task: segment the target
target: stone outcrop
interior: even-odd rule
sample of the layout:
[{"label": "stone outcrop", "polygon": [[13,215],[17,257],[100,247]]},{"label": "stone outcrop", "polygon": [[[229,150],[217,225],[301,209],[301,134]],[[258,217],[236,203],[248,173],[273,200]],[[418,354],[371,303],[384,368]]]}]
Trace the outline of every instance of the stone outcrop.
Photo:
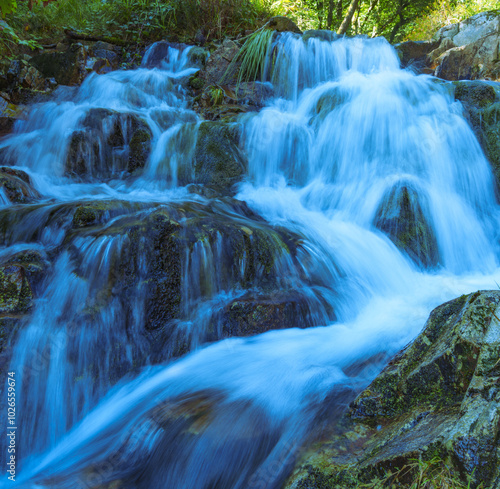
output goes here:
[{"label": "stone outcrop", "polygon": [[500,80],[500,57],[499,52],[500,30],[500,11],[491,11],[478,14],[459,23],[447,26],[438,31],[436,35],[437,46],[428,55],[428,61],[436,76],[448,80],[472,80],[479,79]]},{"label": "stone outcrop", "polygon": [[455,479],[465,482],[470,478],[470,487],[475,488],[482,482],[485,487],[500,488],[500,455],[498,449],[500,430],[500,391],[498,387],[500,376],[500,291],[480,291],[443,304],[432,312],[423,330],[414,342],[393,358],[379,376],[357,397],[341,420],[329,430],[331,438],[317,444],[303,459],[286,485],[287,489],[311,488],[320,489],[339,487],[346,489],[376,480],[386,482],[379,487],[388,487],[393,483],[400,487],[409,487],[418,470],[418,460],[431,464],[441,460]]}]

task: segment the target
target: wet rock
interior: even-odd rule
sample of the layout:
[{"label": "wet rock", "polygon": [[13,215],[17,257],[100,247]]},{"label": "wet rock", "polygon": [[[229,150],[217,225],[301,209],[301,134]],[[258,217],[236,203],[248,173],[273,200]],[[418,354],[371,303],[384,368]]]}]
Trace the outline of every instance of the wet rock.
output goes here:
[{"label": "wet rock", "polygon": [[66,162],[66,174],[80,179],[109,178],[125,173],[129,174],[144,167],[151,151],[152,132],[146,122],[136,115],[128,113],[120,113],[106,109],[91,109],[81,123],[81,129],[74,132],[70,140]]},{"label": "wet rock", "polygon": [[221,193],[226,194],[230,193],[234,185],[245,176],[247,164],[246,158],[238,146],[238,129],[237,125],[220,122],[202,122],[198,131],[194,160],[194,180],[185,183],[196,183],[203,184]]},{"label": "wet rock", "polygon": [[463,103],[464,113],[476,135],[492,167],[496,180],[497,188],[497,192],[500,196],[500,88],[490,82],[476,81],[473,82],[462,81],[454,83],[455,91],[455,98]]},{"label": "wet rock", "polygon": [[27,249],[19,252],[13,251],[10,255],[5,250],[0,258],[0,315],[11,314],[15,314],[19,315],[27,313],[32,306],[36,291],[48,267],[48,262],[45,253],[36,249]]},{"label": "wet rock", "polygon": [[135,212],[147,206],[145,204],[134,202],[126,202],[111,200],[104,200],[98,201],[78,203],[72,219],[72,224],[74,228],[83,228],[95,226],[106,222],[115,217],[120,215]]},{"label": "wet rock", "polygon": [[0,167],[0,187],[3,191],[3,196],[9,201],[6,203],[28,203],[38,199],[42,196],[33,188],[31,180],[28,174],[20,170],[13,169],[9,167]]},{"label": "wet rock", "polygon": [[25,275],[22,267],[14,265],[10,265],[0,267],[0,313],[15,313],[26,312],[31,305],[33,295],[30,287]]},{"label": "wet rock", "polygon": [[304,328],[311,326],[309,307],[303,296],[297,293],[281,291],[271,295],[264,295],[246,294],[227,305],[213,321],[221,331],[222,337],[249,336],[276,329],[283,329],[295,327]]},{"label": "wet rock", "polygon": [[46,77],[55,79],[58,84],[67,85],[80,85],[86,75],[86,54],[84,46],[78,43],[70,45],[64,52],[50,52],[38,54],[31,58],[30,63]]},{"label": "wet rock", "polygon": [[238,87],[236,94],[238,103],[249,107],[260,108],[264,106],[267,99],[273,96],[274,92],[271,83],[251,82],[243,82]]},{"label": "wet rock", "polygon": [[231,69],[231,73],[228,73],[228,69],[231,63],[239,51],[240,46],[232,40],[227,39],[213,52],[212,52],[206,63],[204,70],[200,72],[199,77],[204,80],[207,86],[219,84],[222,80],[228,84],[235,83],[237,78],[237,73],[241,63],[238,62],[233,65]]},{"label": "wet rock", "polygon": [[500,374],[500,321],[498,317],[500,291],[481,291],[454,300],[440,306],[432,312],[422,332],[413,343],[399,353],[369,387],[358,396],[342,419],[331,430],[331,440],[321,442],[304,458],[287,484],[287,488],[313,487],[318,488],[335,487],[356,488],[358,484],[384,478],[388,485],[395,482],[401,468],[407,466],[405,482],[409,486],[418,469],[418,464],[411,469],[411,460],[443,460],[455,478],[467,484],[466,477],[471,479],[471,487],[477,487],[481,481],[485,487],[498,487],[500,480],[500,463],[497,445],[500,427],[500,392],[497,385]]},{"label": "wet rock", "polygon": [[16,120],[15,118],[6,116],[0,116],[0,137],[2,137],[12,132],[13,127]]},{"label": "wet rock", "polygon": [[432,267],[437,265],[439,260],[437,241],[430,226],[427,221],[420,202],[421,196],[408,184],[402,184],[392,189],[386,197],[378,210],[373,225],[388,235],[397,247],[406,252],[415,263],[423,267]]},{"label": "wet rock", "polygon": [[[150,206],[115,201],[80,203],[73,215],[71,238],[113,236],[125,241],[119,252],[108,259],[114,263],[109,280],[102,284],[102,291],[95,291],[99,301],[83,306],[90,320],[96,312],[110,301],[119,299],[125,309],[134,303],[135,294],[140,290],[144,301],[144,333],[151,343],[152,358],[159,361],[186,353],[196,344],[236,335],[249,335],[268,330],[298,325],[305,327],[318,324],[302,294],[291,290],[284,292],[276,270],[283,258],[295,253],[298,237],[279,229],[274,229],[256,216],[242,202],[226,199],[204,205],[188,202],[176,204]],[[227,298],[210,306],[206,322],[198,321],[196,328],[183,328],[180,324],[191,319],[195,310],[209,303],[223,291],[237,291],[238,300]],[[253,294],[242,297],[242,290],[251,289]],[[74,255],[77,264],[80,259],[80,252],[75,248]]]},{"label": "wet rock", "polygon": [[294,22],[290,19],[286,17],[282,16],[274,16],[266,23],[265,27],[274,30],[278,32],[290,32],[298,34],[302,34],[302,32]]},{"label": "wet rock", "polygon": [[428,59],[431,67],[435,69],[435,75],[446,80],[470,80],[481,79],[500,80],[500,61],[498,57],[498,44],[500,40],[500,11],[491,11],[478,14],[457,24],[447,26],[439,31],[436,35],[438,46],[429,54]]},{"label": "wet rock", "polygon": [[318,39],[324,41],[331,42],[337,39],[338,35],[334,31],[326,30],[306,30],[302,36],[303,41],[306,42],[310,39]]},{"label": "wet rock", "polygon": [[413,68],[421,72],[427,73],[427,72],[431,73],[434,70],[426,69],[428,66],[427,57],[429,53],[438,47],[439,43],[438,41],[409,41],[397,44],[394,46],[400,57],[401,61],[402,67],[405,68],[411,65]]},{"label": "wet rock", "polygon": [[[182,52],[190,46],[181,43],[166,41],[158,41],[149,48],[147,54],[142,61],[142,66],[148,68],[158,68],[162,66],[162,64],[169,62],[169,57],[171,54],[171,48],[174,48]],[[203,56],[201,55],[201,51],[204,51],[201,47],[199,52],[196,47],[195,50],[193,61],[200,62]]]}]

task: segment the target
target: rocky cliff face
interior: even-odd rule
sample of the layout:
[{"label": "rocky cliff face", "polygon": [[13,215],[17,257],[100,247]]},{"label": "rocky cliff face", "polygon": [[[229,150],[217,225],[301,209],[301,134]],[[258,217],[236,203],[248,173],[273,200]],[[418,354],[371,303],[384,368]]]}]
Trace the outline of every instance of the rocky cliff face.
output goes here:
[{"label": "rocky cliff face", "polygon": [[445,26],[436,33],[433,40],[421,42],[408,42],[397,45],[402,61],[404,65],[414,64],[417,69],[449,81],[486,79],[494,81],[500,81],[500,55],[499,51],[500,33],[500,10],[480,13],[459,23]]}]

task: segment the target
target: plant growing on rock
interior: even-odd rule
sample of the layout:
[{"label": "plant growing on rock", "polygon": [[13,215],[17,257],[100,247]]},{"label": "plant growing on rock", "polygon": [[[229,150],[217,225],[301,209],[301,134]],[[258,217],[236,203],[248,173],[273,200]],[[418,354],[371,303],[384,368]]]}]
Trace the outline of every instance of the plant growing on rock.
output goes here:
[{"label": "plant growing on rock", "polygon": [[266,65],[266,59],[274,32],[274,30],[271,30],[264,26],[247,37],[245,42],[236,56],[228,67],[221,81],[223,81],[229,77],[231,73],[235,70],[237,63],[241,63],[238,74],[236,93],[242,82],[254,81],[260,78],[262,81],[265,77]]},{"label": "plant growing on rock", "polygon": [[[460,480],[456,474],[452,472],[446,462],[437,455],[430,460],[414,459],[404,466],[393,471],[389,471],[382,477],[378,477],[367,483],[359,484],[356,489],[377,489],[402,487],[406,487],[410,489],[469,489],[471,484],[471,478],[469,478],[467,485]],[[483,489],[482,482],[476,489]]]}]

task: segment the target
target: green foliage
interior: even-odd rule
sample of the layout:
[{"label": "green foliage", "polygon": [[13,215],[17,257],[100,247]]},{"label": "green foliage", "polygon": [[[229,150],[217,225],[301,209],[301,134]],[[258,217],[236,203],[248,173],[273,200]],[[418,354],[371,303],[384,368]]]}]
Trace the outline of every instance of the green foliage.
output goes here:
[{"label": "green foliage", "polygon": [[223,103],[225,94],[223,89],[217,86],[213,86],[209,88],[209,92],[212,104],[213,105],[220,105]]},{"label": "green foliage", "polygon": [[441,28],[450,24],[457,23],[478,13],[485,11],[496,9],[499,7],[498,0],[437,0],[427,8],[424,14],[410,24],[407,31],[406,39],[416,40],[425,40],[429,39]]},{"label": "green foliage", "polygon": [[28,17],[33,29],[53,36],[65,28],[95,35],[120,36],[124,41],[139,41],[143,39],[153,40],[162,38],[173,33],[179,36],[193,37],[200,29],[207,38],[222,37],[226,35],[233,35],[245,29],[253,29],[269,15],[267,4],[262,0],[116,0],[112,1],[88,0],[84,2],[76,0],[60,0],[43,8],[36,4]]},{"label": "green foliage", "polygon": [[15,48],[19,46],[24,46],[28,47],[33,50],[40,47],[36,38],[24,39],[20,38],[16,31],[4,20],[0,20],[0,53],[5,55],[12,54]]},{"label": "green foliage", "polygon": [[15,12],[16,8],[17,8],[17,4],[16,0],[0,0],[0,11],[2,18],[5,18],[5,15],[8,14]]}]

